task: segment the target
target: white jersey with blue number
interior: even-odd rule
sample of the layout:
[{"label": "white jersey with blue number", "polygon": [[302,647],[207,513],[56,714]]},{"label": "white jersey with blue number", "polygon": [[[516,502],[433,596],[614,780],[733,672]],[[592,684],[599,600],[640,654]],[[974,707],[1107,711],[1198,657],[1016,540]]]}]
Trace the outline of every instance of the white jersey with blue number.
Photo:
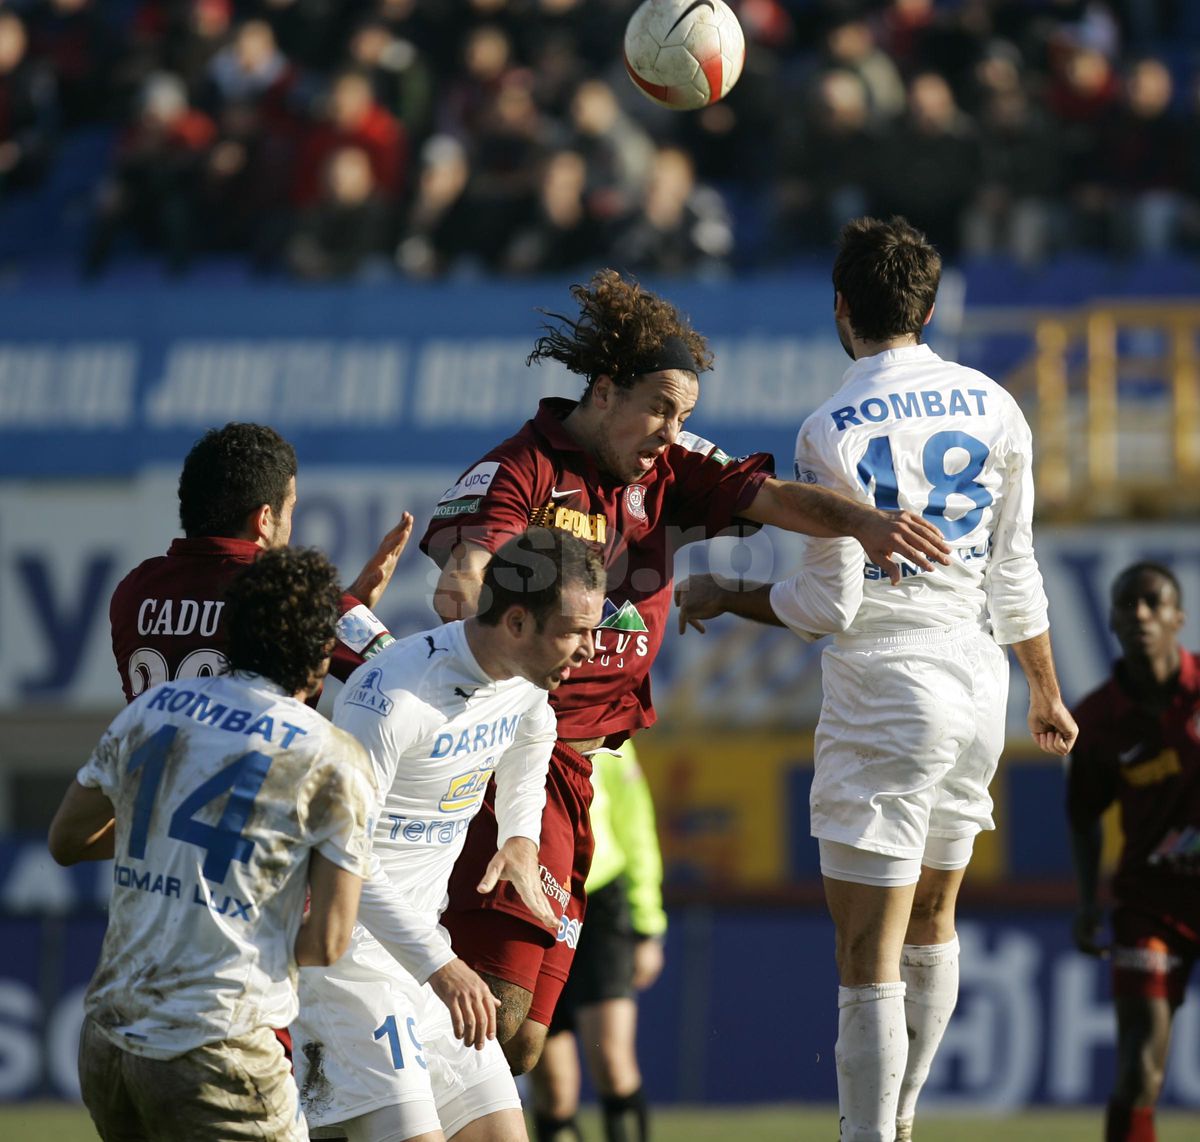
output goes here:
[{"label": "white jersey with blue number", "polygon": [[370,818],[377,800],[368,758],[359,743],[276,685],[258,675],[234,674],[159,685],[139,696],[117,716],[76,778],[81,785],[102,790],[116,811],[114,878],[107,933],[85,1005],[100,1029],[117,1043],[137,1053],[166,1058],[265,1026],[284,1027],[296,1016],[297,1000],[293,947],[303,914],[310,851],[314,849],[338,866],[364,878],[369,872]]},{"label": "white jersey with blue number", "polygon": [[950,564],[927,572],[899,558],[904,577],[895,587],[855,541],[805,538],[801,570],[771,589],[771,605],[782,622],[808,638],[843,631],[856,635],[886,635],[905,630],[976,623],[1003,644],[1025,640],[1048,629],[1047,604],[1032,545],[1033,490],[1031,432],[1015,400],[1000,386],[980,372],[940,359],[925,345],[892,349],[852,363],[839,390],[804,422],[798,435],[795,460],[797,480],[829,487],[882,509],[905,509],[920,514],[940,528],[953,550]]},{"label": "white jersey with blue number", "polygon": [[337,698],[333,721],[363,743],[371,759],[382,799],[376,817],[372,878],[365,887],[359,920],[420,982],[454,956],[437,919],[446,903],[449,874],[464,844],[466,830],[479,809],[490,778],[495,780],[499,845],[518,835],[539,843],[548,767],[557,725],[545,691],[519,677],[495,682],[478,664],[469,647],[462,621],[403,638],[368,660],[351,675]]}]

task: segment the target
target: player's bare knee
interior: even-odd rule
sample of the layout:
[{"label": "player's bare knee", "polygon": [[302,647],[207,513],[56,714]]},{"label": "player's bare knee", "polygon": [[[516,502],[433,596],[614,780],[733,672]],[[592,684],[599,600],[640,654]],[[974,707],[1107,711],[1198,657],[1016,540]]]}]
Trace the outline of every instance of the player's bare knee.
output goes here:
[{"label": "player's bare knee", "polygon": [[527,1073],[535,1067],[541,1056],[548,1029],[543,1025],[526,1020],[511,1038],[501,1044],[511,1071],[515,1076]]}]

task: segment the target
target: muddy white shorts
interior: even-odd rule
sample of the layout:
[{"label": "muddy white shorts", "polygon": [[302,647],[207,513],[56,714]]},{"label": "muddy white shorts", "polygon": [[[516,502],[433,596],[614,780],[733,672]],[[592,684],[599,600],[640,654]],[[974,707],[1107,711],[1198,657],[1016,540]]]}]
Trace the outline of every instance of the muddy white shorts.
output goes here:
[{"label": "muddy white shorts", "polygon": [[404,1121],[413,1125],[413,1135],[441,1127],[448,1138],[469,1122],[498,1110],[521,1107],[520,1099],[501,1046],[493,1039],[479,1052],[454,1037],[449,1011],[428,985],[418,984],[371,938],[358,929],[348,952],[329,968],[305,968],[300,971],[300,1013],[292,1028],[296,1079],[309,1128],[319,1137],[321,1127],[344,1123],[385,1107],[402,1107]]},{"label": "muddy white shorts", "polygon": [[810,796],[812,836],[870,851],[909,859],[923,856],[927,837],[956,839],[994,828],[989,787],[1003,747],[1008,686],[1008,661],[1005,651],[975,626],[910,631],[887,637],[841,636],[822,653],[823,703],[815,738],[815,774]]}]

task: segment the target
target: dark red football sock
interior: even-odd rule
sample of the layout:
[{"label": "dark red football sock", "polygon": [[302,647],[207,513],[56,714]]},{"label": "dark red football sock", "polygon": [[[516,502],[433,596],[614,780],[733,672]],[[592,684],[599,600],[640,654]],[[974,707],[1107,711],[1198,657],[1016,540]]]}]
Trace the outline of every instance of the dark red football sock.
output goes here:
[{"label": "dark red football sock", "polygon": [[1105,1142],[1157,1142],[1154,1120],[1154,1107],[1135,1107],[1109,1102],[1106,1114]]}]

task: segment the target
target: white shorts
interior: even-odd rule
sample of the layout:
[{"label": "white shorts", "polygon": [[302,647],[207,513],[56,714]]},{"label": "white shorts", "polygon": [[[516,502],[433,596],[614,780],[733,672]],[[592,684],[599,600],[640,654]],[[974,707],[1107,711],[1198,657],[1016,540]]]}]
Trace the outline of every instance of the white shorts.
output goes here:
[{"label": "white shorts", "polygon": [[448,1138],[470,1122],[499,1110],[521,1107],[515,1083],[499,1042],[491,1039],[480,1052],[454,1037],[450,1013],[428,985],[420,985],[372,938],[357,928],[349,950],[337,963],[327,968],[300,969],[300,1014],[292,1026],[294,1066],[302,1104],[310,1129],[346,1123],[383,1107],[402,1107],[404,1121],[414,1127],[408,1138],[440,1127]]},{"label": "white shorts", "polygon": [[989,787],[1003,747],[1008,686],[1008,657],[989,635],[972,626],[911,631],[888,637],[842,637],[822,652],[823,705],[815,737],[815,774],[810,796],[812,836],[891,856],[918,860],[925,853],[927,837],[958,839],[994,828]]}]

